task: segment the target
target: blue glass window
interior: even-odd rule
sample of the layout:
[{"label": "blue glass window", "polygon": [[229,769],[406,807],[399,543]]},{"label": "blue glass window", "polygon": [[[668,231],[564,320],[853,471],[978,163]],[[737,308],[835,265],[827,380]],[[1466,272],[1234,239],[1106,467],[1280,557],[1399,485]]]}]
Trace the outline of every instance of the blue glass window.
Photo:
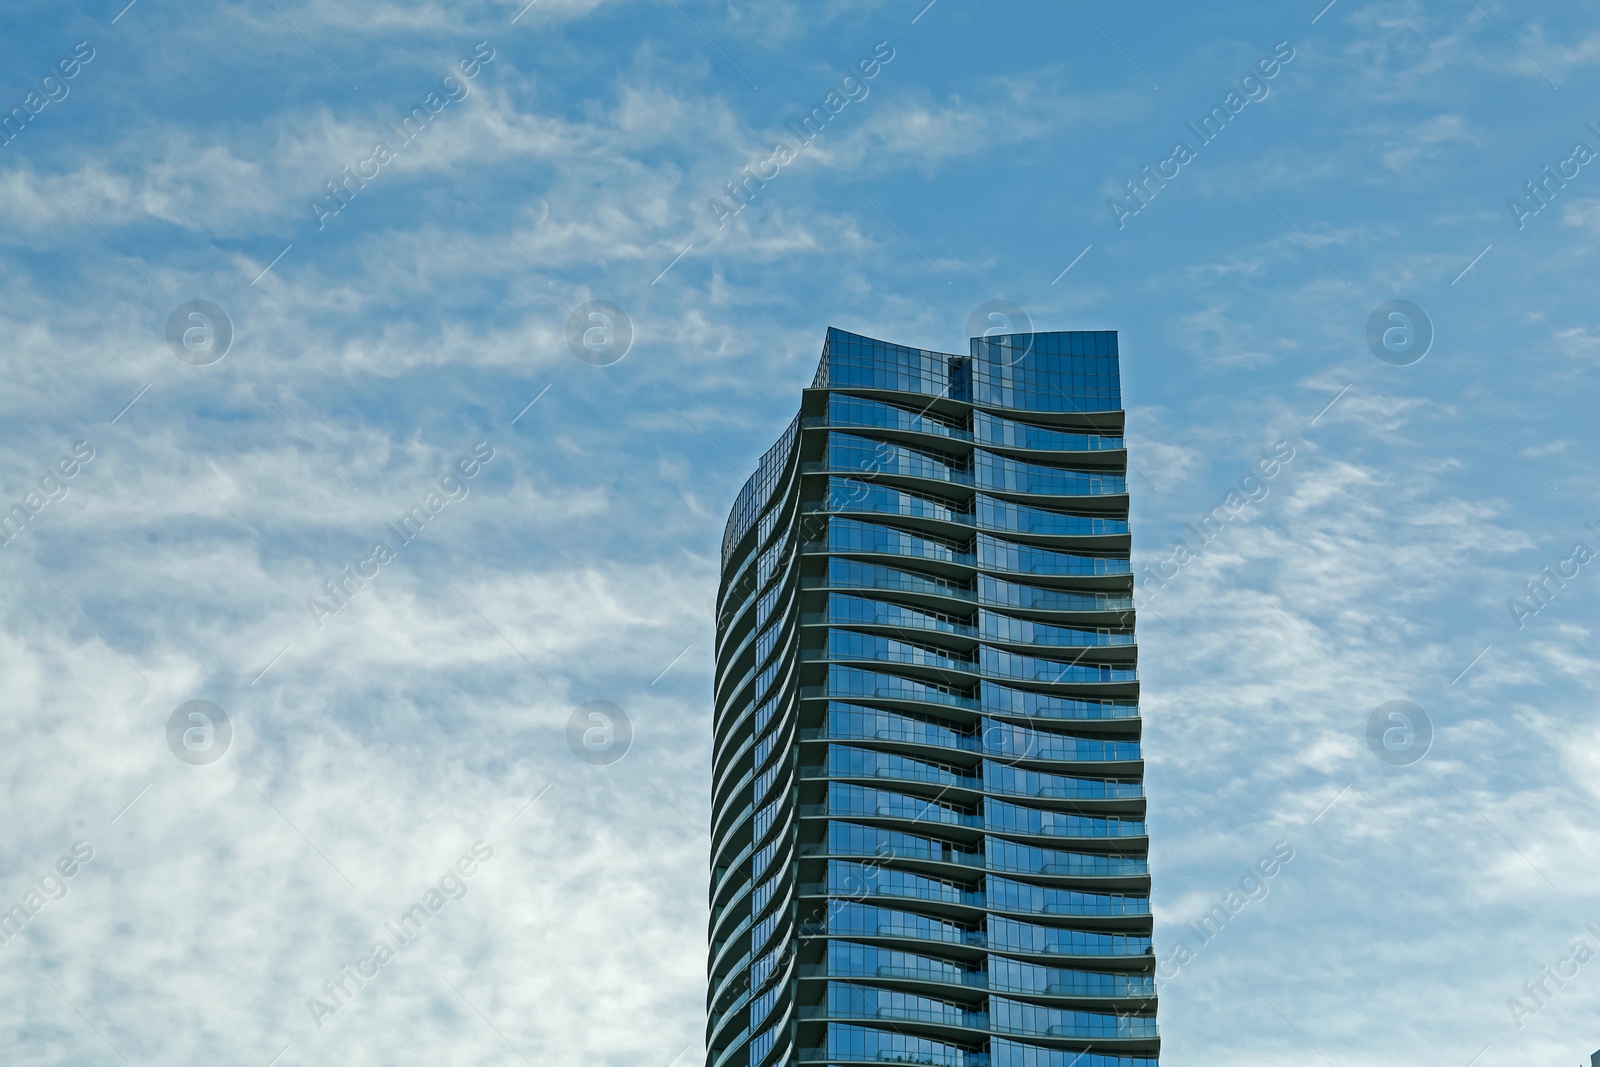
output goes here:
[{"label": "blue glass window", "polygon": [[1123,475],[1077,470],[1026,462],[978,449],[973,456],[973,484],[981,488],[1036,494],[1086,496],[1126,493],[1126,481]]}]

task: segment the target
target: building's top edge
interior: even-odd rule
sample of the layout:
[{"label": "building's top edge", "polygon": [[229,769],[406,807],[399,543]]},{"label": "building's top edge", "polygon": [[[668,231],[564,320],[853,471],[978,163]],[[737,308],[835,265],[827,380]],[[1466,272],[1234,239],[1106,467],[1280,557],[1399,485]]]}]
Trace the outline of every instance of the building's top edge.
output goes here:
[{"label": "building's top edge", "polygon": [[[885,341],[829,326],[811,389],[855,388],[903,392],[1001,410],[1070,416],[1092,416],[1121,411],[1118,339],[1116,331],[1046,331],[971,337],[969,354],[944,353]],[[762,458],[731,508],[722,543],[722,565],[765,508],[798,443],[798,417]]]},{"label": "building's top edge", "polygon": [[[1064,330],[1009,334],[990,334],[969,338],[969,357],[976,356],[979,344],[995,345],[1000,347],[1052,354],[1073,354],[1085,346],[1072,344],[1071,340],[1106,337],[1110,338],[1109,349],[1115,355],[1117,330]],[[949,353],[896,343],[828,326],[821,361],[813,383],[814,389],[826,380],[825,368],[832,345],[837,341],[865,342],[891,350],[940,359],[958,359],[964,356],[960,353]]]}]

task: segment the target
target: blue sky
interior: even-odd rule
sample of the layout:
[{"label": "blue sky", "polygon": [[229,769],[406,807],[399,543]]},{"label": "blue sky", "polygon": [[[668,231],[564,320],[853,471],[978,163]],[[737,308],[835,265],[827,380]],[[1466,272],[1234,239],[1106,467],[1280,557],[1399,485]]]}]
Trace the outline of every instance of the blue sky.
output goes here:
[{"label": "blue sky", "polygon": [[[1492,0],[1210,5],[614,2],[78,4],[17,2],[0,14],[0,107],[25,109],[0,150],[0,499],[41,506],[0,553],[6,834],[0,836],[0,904],[63,886],[0,951],[0,1057],[9,1063],[693,1063],[702,1055],[712,606],[722,522],[739,486],[792,415],[829,325],[926,348],[965,351],[969,315],[989,299],[1018,304],[1036,328],[1120,331],[1138,565],[1162,566],[1179,538],[1277,447],[1294,455],[1151,599],[1140,619],[1159,955],[1194,949],[1161,994],[1164,1061],[1176,1064],[1578,1064],[1599,1044],[1600,961],[1535,1000],[1523,989],[1585,942],[1598,953],[1600,765],[1594,650],[1598,563],[1571,562],[1577,541],[1600,553],[1593,422],[1600,337],[1593,283],[1600,218],[1600,131],[1600,25],[1576,4],[1532,10]],[[318,1028],[305,1005],[480,842],[491,851],[418,939]],[[306,605],[432,488],[454,496],[340,611],[316,619]],[[225,709],[234,733],[223,759],[196,767],[174,758],[165,729],[175,707],[202,698]],[[593,767],[568,748],[568,719],[590,699],[625,708],[635,736],[621,763]],[[596,367],[568,348],[567,319],[592,299],[621,306],[635,335],[624,359]],[[1367,345],[1368,318],[1394,299],[1423,308],[1434,337],[1421,361],[1395,367]],[[1413,701],[1432,724],[1427,754],[1398,766],[1368,746],[1368,720],[1389,700]],[[167,320],[194,299],[222,307],[234,336],[220,361],[175,358]],[[1185,932],[1279,841],[1295,856],[1208,944]],[[1140,203],[1125,192],[1180,141],[1193,153]],[[771,176],[735,214],[723,195],[745,169]],[[1569,574],[1542,606],[1524,593],[1546,565]],[[790,127],[820,105],[829,120],[803,147]],[[1188,129],[1216,106],[1230,118],[1209,144]],[[389,128],[439,93],[409,144]],[[323,185],[362,169],[334,215]],[[493,457],[439,489],[479,443]],[[50,878],[79,841],[94,857]]]}]

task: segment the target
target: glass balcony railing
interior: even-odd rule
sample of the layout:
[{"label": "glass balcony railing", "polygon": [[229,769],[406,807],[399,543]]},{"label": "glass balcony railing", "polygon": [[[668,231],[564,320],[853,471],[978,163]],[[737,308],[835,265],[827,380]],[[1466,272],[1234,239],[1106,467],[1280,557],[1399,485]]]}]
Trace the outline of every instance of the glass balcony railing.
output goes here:
[{"label": "glass balcony railing", "polygon": [[[800,767],[801,777],[816,779],[874,779],[946,786],[1021,798],[1095,800],[1116,799],[1137,799],[1143,795],[1140,783],[1115,780],[1072,779],[1061,776],[1047,776],[1055,781],[1051,784],[1037,785],[1030,789],[1021,788],[1006,780],[954,775],[935,768],[925,770],[914,767],[877,767],[867,771],[813,764]],[[832,739],[825,731],[801,731],[802,740]],[[1143,836],[1137,833],[1088,836]]]},{"label": "glass balcony railing", "polygon": [[807,503],[800,508],[804,514],[868,513],[940,520],[970,526],[974,525],[974,515],[968,510],[955,508],[932,500],[879,485],[871,486],[846,478],[832,478],[830,482],[829,497],[824,501]]},{"label": "glass balcony railing", "polygon": [[865,928],[859,925],[839,922],[837,916],[831,916],[820,921],[798,923],[801,937],[834,936],[872,936],[905,938],[919,941],[986,948],[988,943],[985,933],[980,930],[966,930],[947,925],[933,926],[884,920]]},{"label": "glass balcony railing", "polygon": [[854,978],[861,979],[887,978],[920,981],[970,989],[985,989],[1004,993],[1093,998],[1150,999],[1157,995],[1153,975],[1108,973],[1026,967],[1042,976],[1039,982],[1024,982],[992,976],[986,971],[963,971],[945,966],[856,965],[840,960],[801,966],[798,973],[803,977]]},{"label": "glass balcony railing", "polygon": [[950,617],[914,609],[897,604],[840,594],[829,597],[826,613],[807,613],[802,615],[801,622],[808,624],[831,622],[846,624],[866,624],[923,630],[971,638],[976,637],[978,632],[975,627]]},{"label": "glass balcony railing", "polygon": [[973,553],[954,550],[936,543],[918,539],[906,542],[886,540],[876,541],[838,542],[814,541],[803,543],[802,550],[809,553],[866,553],[890,555],[913,559],[924,559],[973,567],[974,559]]},{"label": "glass balcony railing", "polygon": [[846,672],[852,668],[830,667],[829,685],[801,687],[802,698],[838,697],[843,698],[875,698],[925,702],[972,710],[978,710],[978,700],[952,691],[918,685],[910,680],[898,679],[890,675],[879,675],[864,671],[856,672],[867,677],[868,681],[862,682],[831,677],[836,672]]},{"label": "glass balcony railing", "polygon": [[1150,938],[1118,934],[1083,934],[1073,931],[1058,931],[1063,934],[1080,935],[1063,941],[1045,941],[1032,944],[1012,943],[978,929],[964,929],[945,922],[937,924],[902,922],[888,917],[865,925],[842,919],[840,912],[818,920],[797,923],[801,937],[844,936],[870,936],[903,938],[922,942],[984,948],[1049,956],[1068,956],[1092,958],[1141,957],[1151,954]]},{"label": "glass balcony railing", "polygon": [[835,646],[828,649],[802,650],[801,659],[809,661],[822,660],[882,662],[970,672],[975,672],[977,668],[973,661],[934,652],[912,646],[877,648],[862,646]]},{"label": "glass balcony railing", "polygon": [[980,705],[984,711],[1002,715],[1021,715],[1029,717],[1062,720],[1108,720],[1139,718],[1139,706],[1135,703],[1106,700],[1083,700],[1021,690],[987,681],[980,682]]},{"label": "glass balcony railing", "polygon": [[[1129,1039],[1158,1037],[1154,1016],[1122,1015],[1061,1011],[1038,1008],[1028,1012],[1013,1010],[1006,1015],[964,1011],[953,1006],[948,1009],[882,1005],[819,1005],[800,1007],[799,1018],[806,1019],[876,1020],[916,1022],[960,1027],[1024,1037],[1057,1037],[1091,1039]],[[1051,1020],[1042,1026],[1031,1015]]]},{"label": "glass balcony railing", "polygon": [[1111,683],[1132,683],[1138,680],[1137,670],[1115,668],[1108,665],[1070,665],[1041,661],[1009,665],[1002,669],[990,665],[917,649],[802,649],[800,658],[805,661],[874,662],[893,663],[967,672],[1005,678],[1074,684]]},{"label": "glass balcony railing", "polygon": [[1130,596],[1099,593],[1080,593],[1027,586],[982,574],[976,576],[976,598],[981,603],[999,607],[1018,607],[1036,610],[1061,611],[1110,611],[1131,612],[1135,606]]},{"label": "glass balcony railing", "polygon": [[873,898],[922,900],[1025,914],[1068,917],[1137,917],[1150,915],[1148,898],[1100,896],[1089,894],[1074,894],[1084,899],[1068,903],[1045,903],[1035,908],[1016,901],[994,899],[983,890],[964,890],[957,886],[939,883],[932,886],[861,882],[848,888],[833,887],[821,882],[800,884],[799,893],[803,896],[833,896],[837,898],[857,900]]},{"label": "glass balcony railing", "polygon": [[1031,798],[1086,800],[1119,799],[1136,799],[1144,796],[1141,782],[1115,779],[1087,779],[1022,770],[1013,766],[985,761],[985,787],[987,791],[1002,795]]},{"label": "glass balcony railing", "polygon": [[974,415],[974,438],[981,443],[1038,451],[1103,451],[1125,449],[1125,441],[1120,437],[1067,432],[1001,418],[978,410]]},{"label": "glass balcony railing", "polygon": [[991,856],[985,864],[988,869],[1002,872],[1045,875],[1092,877],[1135,877],[1148,875],[1148,861],[1141,857],[1128,857],[1058,852],[1037,849],[1017,848],[1009,850],[1011,856]]},{"label": "glass balcony railing", "polygon": [[750,1030],[747,1024],[738,1034],[734,1036],[727,1046],[716,1058],[713,1063],[713,1067],[722,1067],[729,1062],[735,1053],[743,1051],[744,1043],[749,1036]]},{"label": "glass balcony railing", "polygon": [[800,804],[800,815],[805,816],[827,816],[843,818],[905,818],[932,825],[945,825],[981,830],[985,826],[981,816],[961,813],[943,806],[922,801],[909,804],[857,804],[850,801],[831,800],[826,804]]},{"label": "glass balcony railing", "polygon": [[987,833],[1020,833],[1090,840],[1147,836],[1147,830],[1143,821],[1067,816],[1049,812],[1030,812],[1031,818],[1008,819],[998,813],[986,812],[982,824]]},{"label": "glass balcony railing", "polygon": [[973,485],[973,477],[966,460],[931,454],[884,441],[835,432],[829,434],[826,458],[820,462],[802,464],[802,471],[850,474],[869,478],[885,474],[933,479],[966,486]]},{"label": "glass balcony railing", "polygon": [[1126,558],[1095,557],[1063,553],[1004,541],[986,534],[978,534],[976,540],[974,555],[979,566],[1011,573],[1067,577],[1092,577],[1132,575],[1130,561]]},{"label": "glass balcony railing", "polygon": [[[954,1049],[948,1051],[907,1049],[864,1050],[860,1052],[847,1047],[836,1046],[832,1048],[804,1048],[796,1050],[798,1062],[808,1064],[840,1064],[866,1062],[917,1065],[921,1067],[992,1067],[991,1057],[985,1053]],[[1129,1067],[1143,1067],[1143,1065],[1129,1065]],[[1154,1067],[1154,1060],[1148,1063]]]},{"label": "glass balcony railing", "polygon": [[[957,887],[945,886],[926,887],[918,885],[894,885],[865,883],[859,887],[833,890],[831,895],[853,899],[875,897],[924,900],[963,905],[981,908],[987,906],[984,892],[963,891]],[[827,883],[805,883],[800,886],[800,895],[826,896],[831,894]]]},{"label": "glass balcony railing", "polygon": [[979,669],[985,676],[1047,682],[1076,682],[1129,683],[1138,681],[1137,670],[1118,665],[1067,663],[1014,653],[984,645],[979,645]]},{"label": "glass balcony railing", "polygon": [[996,975],[990,976],[988,987],[995,992],[1091,997],[1111,997],[1133,999],[1156,997],[1154,976],[1149,974],[1122,974],[1038,968],[1025,968],[1037,974],[1043,980],[1036,982],[1017,981]]},{"label": "glass balcony railing", "polygon": [[891,741],[1019,759],[1047,759],[1073,762],[1138,760],[1141,756],[1139,743],[1050,733],[984,719],[975,733],[962,733],[870,708],[841,706],[833,710],[825,728],[804,728],[800,735],[805,739]]},{"label": "glass balcony railing", "polygon": [[1069,536],[1106,536],[1125,535],[1130,532],[1127,521],[1122,519],[1081,516],[1055,512],[998,501],[979,492],[974,510],[974,522],[979,528],[1038,535]]},{"label": "glass balcony railing", "polygon": [[1135,635],[1130,632],[1117,632],[1106,629],[1086,629],[1058,626],[1000,615],[985,610],[979,612],[976,634],[990,640],[1050,647],[1126,647],[1135,645]]},{"label": "glass balcony railing", "polygon": [[973,441],[973,433],[969,430],[946,423],[923,414],[894,406],[839,394],[831,394],[827,416],[802,419],[802,427],[809,428],[824,426],[835,427],[856,427],[894,429],[933,434],[959,441]]},{"label": "glass balcony railing", "polygon": [[[894,858],[949,863],[997,872],[1057,876],[1096,877],[1139,877],[1149,874],[1147,860],[1142,858],[1059,852],[1017,846],[1007,851],[1023,854],[1010,857],[986,857],[984,853],[959,851],[940,842],[924,845],[902,843],[894,846]],[[871,858],[882,859],[881,853],[870,848],[857,848],[841,843],[819,842],[799,845],[798,854],[803,857]]]},{"label": "glass balcony railing", "polygon": [[989,1019],[987,1013],[976,1013],[953,1009],[945,1011],[907,1007],[881,1006],[874,1009],[841,1006],[813,1005],[799,1008],[799,1018],[807,1019],[885,1020],[930,1023],[984,1030],[989,1030]]},{"label": "glass balcony railing", "polygon": [[1047,1036],[1092,1039],[1120,1039],[1153,1038],[1158,1036],[1155,1017],[1151,1016],[1108,1014],[1052,1009],[995,998],[992,1004],[993,1031],[1023,1037]]},{"label": "glass balcony railing", "polygon": [[[1052,1025],[1045,1031],[1046,1036],[1091,1039],[1116,1039],[1155,1038],[1159,1036],[1154,1016],[1098,1016],[1093,1019]],[[1020,1036],[1035,1036],[1036,1031],[1023,1029],[997,1030],[995,1032],[1005,1032]]]},{"label": "glass balcony railing", "polygon": [[996,911],[1045,916],[1083,916],[1104,917],[1145,916],[1150,914],[1148,897],[1099,893],[1041,887],[997,875],[988,875],[984,883],[988,907]]},{"label": "glass balcony railing", "polygon": [[983,753],[1011,759],[1039,759],[1076,762],[1089,761],[1130,761],[1141,759],[1139,742],[1098,739],[1056,734],[985,720],[980,738]]},{"label": "glass balcony railing", "polygon": [[1151,955],[1150,937],[1030,926],[1007,918],[995,917],[989,921],[988,937],[990,945],[996,949],[1040,955],[1091,958],[1138,957]]},{"label": "glass balcony railing", "polygon": [[918,536],[894,529],[850,519],[835,519],[830,522],[826,541],[807,542],[803,550],[813,552],[870,552],[973,566],[974,556],[971,551],[939,541]]},{"label": "glass balcony railing", "polygon": [[962,486],[973,486],[973,477],[971,472],[957,470],[941,464],[887,463],[878,467],[862,467],[849,456],[825,461],[801,463],[802,473],[824,473],[849,475],[884,474],[935,479]]},{"label": "glass balcony railing", "polygon": [[860,397],[848,397],[842,394],[830,394],[827,400],[827,418],[802,419],[802,426],[853,426],[876,427],[887,430],[914,430],[920,434],[934,434],[963,442],[973,441],[973,432],[961,426],[954,426],[923,411],[912,411]]},{"label": "glass balcony railing", "polygon": [[[870,553],[937,561],[1009,574],[1051,577],[1131,577],[1129,559],[1075,555],[1009,543],[980,533],[972,550],[896,529],[850,519],[835,519],[830,525],[828,539],[803,542],[802,551],[810,553]],[[1131,598],[1067,593],[1066,597],[1077,597],[1080,603],[1054,610],[1113,610],[1121,607],[1124,600],[1131,607]],[[1061,591],[1037,590],[1048,595]]]},{"label": "glass balcony railing", "polygon": [[975,752],[981,751],[981,741],[976,735],[951,733],[947,731],[930,732],[931,728],[917,721],[900,719],[888,715],[874,716],[869,714],[849,717],[833,716],[827,727],[802,729],[801,735],[804,739],[893,741],[902,743],[925,745],[952,750]]},{"label": "glass balcony railing", "polygon": [[[825,578],[802,578],[801,588],[846,588],[909,592],[972,601],[977,597],[973,590],[946,582],[864,564],[859,564],[864,571],[879,572],[860,575],[832,574]],[[812,542],[806,546],[808,550],[818,552],[829,551],[819,542]],[[853,561],[833,560],[834,564],[849,563]]]},{"label": "glass balcony railing", "polygon": [[946,967],[863,966],[855,967],[841,962],[803,965],[798,970],[802,977],[869,978],[894,978],[916,980],[975,989],[989,989],[988,974],[983,971],[961,971]]},{"label": "glass balcony railing", "polygon": [[1098,496],[1127,494],[1126,480],[1124,475],[1067,469],[1025,462],[977,449],[973,459],[973,483],[979,488],[1039,495],[1062,496]]},{"label": "glass balcony railing", "polygon": [[[860,772],[817,764],[802,766],[799,770],[801,778],[822,779],[851,779],[868,778],[965,788],[977,791],[983,791],[982,778],[956,775],[933,768],[925,770],[911,767],[878,767],[869,772]],[[802,730],[802,739],[829,739],[830,735],[823,731]]]},{"label": "glass balcony railing", "polygon": [[[980,852],[961,852],[939,842],[921,845],[904,843],[893,846],[895,858],[952,863],[975,868],[982,868],[985,864],[985,856]],[[851,858],[865,857],[882,859],[881,853],[871,848],[856,848],[844,843],[819,842],[799,845],[798,854],[804,857],[828,857]]]}]

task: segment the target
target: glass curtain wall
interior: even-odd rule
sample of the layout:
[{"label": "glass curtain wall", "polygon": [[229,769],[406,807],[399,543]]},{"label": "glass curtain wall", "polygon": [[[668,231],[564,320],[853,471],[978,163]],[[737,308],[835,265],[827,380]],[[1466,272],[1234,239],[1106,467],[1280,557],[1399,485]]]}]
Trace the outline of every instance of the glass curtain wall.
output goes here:
[{"label": "glass curtain wall", "polygon": [[1156,1067],[1158,1051],[1123,424],[1115,332],[1063,332],[976,338],[965,356],[925,351],[829,329],[819,369],[797,415],[738,496],[724,535],[717,626],[707,1067],[900,1062],[959,1067]]}]

